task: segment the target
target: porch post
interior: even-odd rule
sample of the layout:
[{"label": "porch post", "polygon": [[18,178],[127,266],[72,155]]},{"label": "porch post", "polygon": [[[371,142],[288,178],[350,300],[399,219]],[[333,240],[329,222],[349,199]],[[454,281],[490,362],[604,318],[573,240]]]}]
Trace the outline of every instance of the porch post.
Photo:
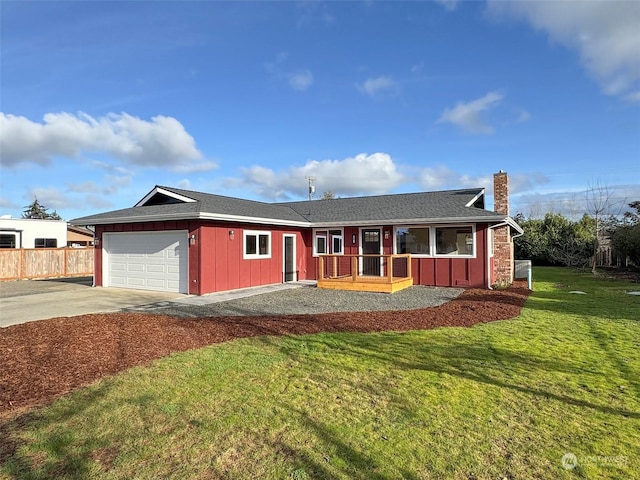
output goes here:
[{"label": "porch post", "polygon": [[355,282],[357,281],[358,271],[358,256],[354,256],[352,257],[351,258],[351,265],[352,277],[352,281]]},{"label": "porch post", "polygon": [[388,281],[391,283],[393,282],[393,255],[387,257]]},{"label": "porch post", "polygon": [[322,256],[318,256],[318,263],[319,261],[318,270],[318,280],[323,280],[324,278],[324,265],[323,258]]}]

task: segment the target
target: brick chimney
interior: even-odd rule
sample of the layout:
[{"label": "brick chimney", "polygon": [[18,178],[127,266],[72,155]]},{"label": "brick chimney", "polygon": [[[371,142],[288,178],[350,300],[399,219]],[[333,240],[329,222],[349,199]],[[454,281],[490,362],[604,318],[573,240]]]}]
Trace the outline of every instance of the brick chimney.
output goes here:
[{"label": "brick chimney", "polygon": [[[493,229],[494,233],[493,238],[494,270],[492,276],[492,283],[501,282],[512,283],[514,271],[514,254],[513,245],[510,228],[509,226],[502,226]],[[509,216],[509,189],[508,174],[501,170],[494,174],[494,211],[502,215]]]},{"label": "brick chimney", "polygon": [[494,212],[509,216],[509,189],[508,174],[501,169],[499,172],[494,174]]}]

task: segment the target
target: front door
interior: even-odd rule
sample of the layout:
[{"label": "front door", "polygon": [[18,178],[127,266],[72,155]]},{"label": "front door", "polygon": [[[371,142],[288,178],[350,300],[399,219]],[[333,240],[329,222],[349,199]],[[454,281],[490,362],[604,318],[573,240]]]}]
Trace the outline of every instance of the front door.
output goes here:
[{"label": "front door", "polygon": [[284,282],[289,282],[296,281],[295,256],[295,236],[291,235],[284,235]]},{"label": "front door", "polygon": [[[380,255],[381,240],[380,237],[380,229],[362,229],[362,251],[363,255]],[[364,257],[362,264],[362,275],[380,276],[380,257],[376,256],[377,257]]]}]

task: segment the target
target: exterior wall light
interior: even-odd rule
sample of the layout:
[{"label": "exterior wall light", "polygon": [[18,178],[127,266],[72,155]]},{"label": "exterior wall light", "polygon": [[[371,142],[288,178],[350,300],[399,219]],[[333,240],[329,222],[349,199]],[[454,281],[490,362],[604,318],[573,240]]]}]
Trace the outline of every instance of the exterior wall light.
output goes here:
[{"label": "exterior wall light", "polygon": [[233,240],[234,238],[235,233],[234,230],[229,230],[229,232],[228,232],[230,240]]},{"label": "exterior wall light", "polygon": [[196,235],[194,234],[193,233],[190,237],[190,245],[195,245],[196,241]]},{"label": "exterior wall light", "polygon": [[352,244],[354,244],[355,246],[356,242],[356,234],[352,234]]}]

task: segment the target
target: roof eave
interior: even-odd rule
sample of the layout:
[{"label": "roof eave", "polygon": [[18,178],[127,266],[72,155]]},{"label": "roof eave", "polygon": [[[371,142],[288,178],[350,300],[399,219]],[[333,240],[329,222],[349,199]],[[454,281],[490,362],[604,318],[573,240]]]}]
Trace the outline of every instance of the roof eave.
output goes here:
[{"label": "roof eave", "polygon": [[133,206],[136,207],[145,206],[148,201],[156,194],[159,193],[183,202],[188,203],[192,203],[197,201],[190,197],[185,196],[168,190],[159,186],[155,186],[152,190],[135,205]]},{"label": "roof eave", "polygon": [[122,223],[137,223],[159,221],[198,220],[214,220],[245,223],[300,227],[308,227],[312,225],[308,222],[243,216],[220,214],[216,214],[204,212],[189,212],[191,213],[159,214],[153,214],[135,215],[120,217],[110,217],[96,218],[92,219],[91,217],[75,219],[70,222],[75,225],[89,226]]},{"label": "roof eave", "polygon": [[466,207],[470,207],[475,204],[478,199],[482,197],[485,193],[485,189],[483,188],[482,188],[479,193],[470,200],[465,206]]},{"label": "roof eave", "polygon": [[194,220],[203,220],[233,222],[254,224],[299,227],[311,227],[315,228],[332,227],[359,226],[400,225],[446,223],[450,224],[471,223],[495,223],[506,222],[519,233],[523,233],[521,227],[511,218],[498,215],[461,217],[398,218],[394,219],[376,219],[356,221],[314,222],[289,220],[210,213],[206,212],[191,212],[193,213],[159,214],[151,215],[147,214],[122,217],[107,217],[96,219],[75,219],[69,222],[74,225],[90,226],[123,223],[137,223],[159,221]]},{"label": "roof eave", "polygon": [[361,226],[396,225],[446,223],[497,223],[505,221],[505,216],[475,216],[471,217],[434,217],[424,218],[384,219],[360,221],[319,222],[312,222],[313,227]]},{"label": "roof eave", "polygon": [[243,223],[261,224],[265,224],[282,226],[305,227],[310,227],[312,223],[304,221],[287,220],[279,219],[255,217],[221,214],[216,214],[204,212],[199,215],[198,219],[209,220],[232,221]]}]

